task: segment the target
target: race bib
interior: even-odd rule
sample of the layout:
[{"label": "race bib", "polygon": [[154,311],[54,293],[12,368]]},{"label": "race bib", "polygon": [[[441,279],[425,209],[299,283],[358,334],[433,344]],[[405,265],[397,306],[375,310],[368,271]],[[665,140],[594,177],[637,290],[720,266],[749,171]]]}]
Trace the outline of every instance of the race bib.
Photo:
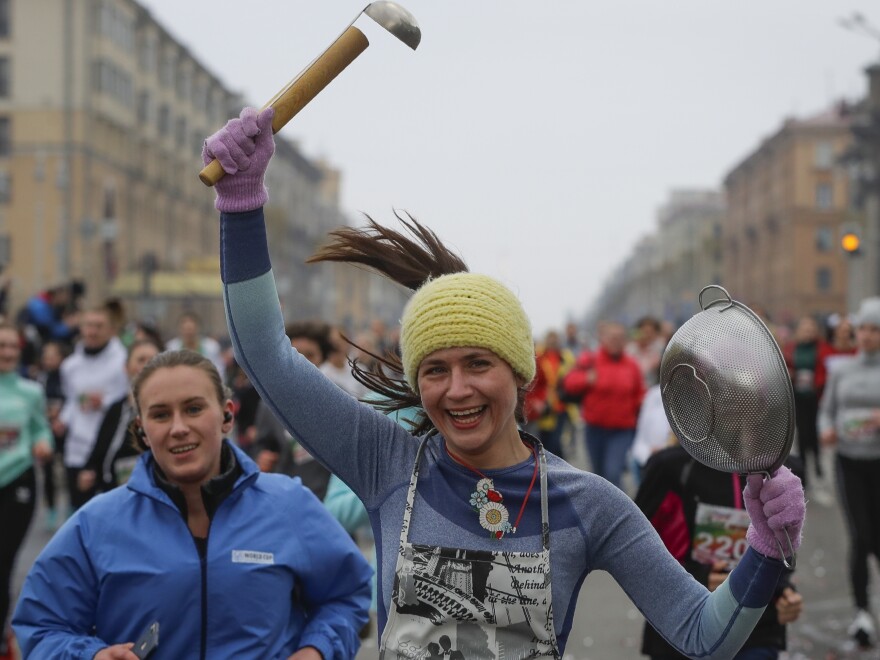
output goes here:
[{"label": "race bib", "polygon": [[698,562],[711,565],[720,561],[726,564],[728,570],[732,570],[748,548],[746,534],[750,521],[748,514],[745,510],[722,506],[699,503],[697,508],[692,547],[692,558]]},{"label": "race bib", "polygon": [[811,392],[815,390],[814,381],[815,383],[815,374],[813,370],[807,369],[799,369],[795,371],[794,385],[794,389],[799,392]]},{"label": "race bib", "polygon": [[0,451],[10,449],[17,441],[20,436],[20,428],[16,426],[0,426]]},{"label": "race bib", "polygon": [[852,442],[863,443],[874,441],[880,432],[876,421],[874,409],[868,408],[851,408],[842,410],[840,414],[842,433],[841,432],[842,439]]}]

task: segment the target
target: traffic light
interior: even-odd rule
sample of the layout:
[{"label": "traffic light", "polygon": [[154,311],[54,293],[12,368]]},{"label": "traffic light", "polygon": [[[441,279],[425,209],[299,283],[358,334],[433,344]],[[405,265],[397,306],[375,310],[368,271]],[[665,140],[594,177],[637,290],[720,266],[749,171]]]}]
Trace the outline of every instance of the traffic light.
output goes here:
[{"label": "traffic light", "polygon": [[841,246],[844,252],[848,256],[855,256],[861,254],[861,246],[862,242],[860,232],[855,227],[848,227],[843,230],[841,237]]}]

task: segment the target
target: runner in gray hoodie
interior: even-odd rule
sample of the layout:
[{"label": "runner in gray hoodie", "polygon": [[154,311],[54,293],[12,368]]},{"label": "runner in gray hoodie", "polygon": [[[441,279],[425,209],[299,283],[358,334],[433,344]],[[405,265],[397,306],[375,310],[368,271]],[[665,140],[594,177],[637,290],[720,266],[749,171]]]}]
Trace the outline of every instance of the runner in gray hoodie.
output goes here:
[{"label": "runner in gray hoodie", "polygon": [[869,610],[868,589],[868,556],[873,553],[880,561],[880,298],[875,297],[863,300],[856,321],[856,339],[859,353],[851,359],[844,361],[832,371],[821,401],[818,425],[823,445],[837,445],[837,480],[850,534],[850,577],[857,613],[849,632],[863,648],[876,644],[876,624]]}]

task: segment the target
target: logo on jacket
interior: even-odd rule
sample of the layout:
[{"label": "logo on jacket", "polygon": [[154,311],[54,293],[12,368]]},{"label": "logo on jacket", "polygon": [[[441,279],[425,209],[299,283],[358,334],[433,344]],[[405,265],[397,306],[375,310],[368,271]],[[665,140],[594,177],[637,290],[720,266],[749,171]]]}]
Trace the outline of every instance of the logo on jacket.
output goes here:
[{"label": "logo on jacket", "polygon": [[232,550],[232,563],[242,563],[268,565],[273,565],[275,562],[274,557],[274,553],[248,550]]}]

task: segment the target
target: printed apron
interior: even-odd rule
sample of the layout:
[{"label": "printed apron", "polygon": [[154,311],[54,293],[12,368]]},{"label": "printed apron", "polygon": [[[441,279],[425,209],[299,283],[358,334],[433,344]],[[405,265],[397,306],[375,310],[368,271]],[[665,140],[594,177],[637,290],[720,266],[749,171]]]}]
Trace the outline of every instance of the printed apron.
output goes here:
[{"label": "printed apron", "polygon": [[408,491],[388,620],[381,641],[380,660],[518,660],[528,658],[559,658],[553,622],[550,577],[549,531],[546,477],[546,459],[542,448],[539,455],[542,528],[542,552],[481,551],[411,544],[408,539],[421,461],[427,439],[419,447]]}]

